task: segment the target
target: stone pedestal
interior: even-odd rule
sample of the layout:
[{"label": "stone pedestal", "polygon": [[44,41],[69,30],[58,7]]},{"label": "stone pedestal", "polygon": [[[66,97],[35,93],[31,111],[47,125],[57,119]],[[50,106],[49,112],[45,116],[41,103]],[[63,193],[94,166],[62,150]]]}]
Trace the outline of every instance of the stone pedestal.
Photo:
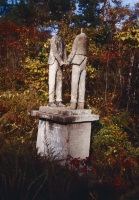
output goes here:
[{"label": "stone pedestal", "polygon": [[99,120],[99,116],[94,114],[91,114],[91,110],[86,109],[80,110],[69,110],[65,108],[54,108],[43,106],[42,105],[38,111],[33,110],[28,112],[31,116],[35,116],[39,117],[38,133],[36,147],[38,148],[38,152],[42,155],[51,156],[55,158],[56,159],[66,159],[67,155],[71,155],[74,159],[79,157],[83,159],[89,156],[91,129],[91,122]]}]

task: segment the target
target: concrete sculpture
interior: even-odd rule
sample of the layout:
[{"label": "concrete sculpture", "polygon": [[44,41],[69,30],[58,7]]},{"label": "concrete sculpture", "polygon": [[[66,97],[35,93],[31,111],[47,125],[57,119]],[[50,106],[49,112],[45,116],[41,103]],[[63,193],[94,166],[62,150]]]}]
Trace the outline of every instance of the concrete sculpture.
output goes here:
[{"label": "concrete sculpture", "polygon": [[[84,109],[84,104],[85,90],[85,86],[86,68],[87,57],[88,51],[89,41],[85,33],[82,32],[82,30],[81,28],[81,33],[78,35],[76,37],[73,43],[72,47],[72,51],[68,57],[67,63],[68,65],[70,64],[72,65],[72,69],[71,88],[71,103],[69,107],[69,109],[74,110],[77,108],[78,109]],[[78,100],[78,104],[77,102]]]},{"label": "concrete sculpture", "polygon": [[[62,102],[62,67],[65,63],[67,59],[67,55],[65,45],[63,40],[60,36],[56,35],[52,37],[51,41],[50,52],[48,61],[49,67],[49,102],[48,106],[53,107],[65,107],[64,103],[63,105]],[[55,104],[55,100],[54,96],[56,92],[56,102]]]}]

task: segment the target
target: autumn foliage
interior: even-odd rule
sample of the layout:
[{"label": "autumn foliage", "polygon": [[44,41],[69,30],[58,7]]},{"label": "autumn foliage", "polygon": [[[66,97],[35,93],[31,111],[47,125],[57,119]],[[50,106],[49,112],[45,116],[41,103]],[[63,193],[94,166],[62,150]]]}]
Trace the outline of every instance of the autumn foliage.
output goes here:
[{"label": "autumn foliage", "polygon": [[[110,6],[109,1],[103,2],[102,11],[96,10],[98,15],[95,22],[82,21],[82,16],[77,16],[74,11],[75,7],[74,0],[71,6],[68,0],[68,6],[65,11],[59,5],[58,0],[55,9],[50,11],[51,6],[44,1],[40,5],[36,0],[35,2],[29,1],[34,13],[29,24],[25,23],[25,15],[19,23],[13,20],[15,19],[11,11],[11,21],[8,15],[0,18],[0,164],[0,183],[0,198],[6,200],[17,199],[44,199],[43,197],[50,199],[74,199],[83,198],[82,189],[85,191],[86,199],[101,199],[109,192],[109,198],[118,200],[131,199],[133,195],[138,195],[139,180],[139,25],[138,21],[135,17],[138,10],[138,4],[135,10],[130,11],[129,7],[122,7],[116,0],[117,9]],[[85,108],[91,109],[93,113],[100,115],[100,121],[92,124],[90,157],[83,160],[79,158],[73,159],[70,155],[67,159],[67,166],[61,167],[58,162],[53,159],[43,158],[37,155],[35,146],[36,142],[37,134],[38,119],[34,119],[28,116],[28,111],[32,109],[37,110],[39,106],[48,104],[48,58],[50,45],[50,41],[53,31],[58,30],[65,42],[68,54],[71,52],[72,44],[75,37],[79,32],[81,25],[84,26],[84,31],[89,39],[89,49],[87,67]],[[63,67],[63,103],[68,105],[70,101],[70,95],[71,67]],[[87,17],[87,4],[82,0],[79,7],[83,4],[85,9],[83,11]],[[116,22],[125,19],[121,27],[117,28]],[[89,12],[92,12],[93,4],[90,3],[90,8]],[[112,190],[115,197],[113,196],[108,188]],[[130,24],[126,17],[128,16],[130,20]],[[91,15],[87,19],[92,20]]]}]

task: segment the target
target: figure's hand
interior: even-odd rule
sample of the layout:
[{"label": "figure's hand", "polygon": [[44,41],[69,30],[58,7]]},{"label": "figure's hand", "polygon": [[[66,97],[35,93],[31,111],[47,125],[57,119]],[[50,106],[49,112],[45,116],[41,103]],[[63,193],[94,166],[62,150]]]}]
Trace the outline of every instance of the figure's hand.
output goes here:
[{"label": "figure's hand", "polygon": [[70,62],[67,61],[65,65],[68,66],[70,65]]},{"label": "figure's hand", "polygon": [[62,61],[60,62],[60,66],[64,66],[62,65],[69,66],[70,64],[70,62],[66,61],[68,62],[64,62]]},{"label": "figure's hand", "polygon": [[60,62],[60,66],[66,65],[66,63],[62,61]]}]

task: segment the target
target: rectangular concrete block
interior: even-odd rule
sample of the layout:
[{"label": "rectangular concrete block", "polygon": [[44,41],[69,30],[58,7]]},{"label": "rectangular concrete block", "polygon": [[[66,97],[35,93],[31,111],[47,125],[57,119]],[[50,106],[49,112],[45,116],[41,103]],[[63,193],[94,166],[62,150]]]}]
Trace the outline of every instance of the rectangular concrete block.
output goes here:
[{"label": "rectangular concrete block", "polygon": [[68,154],[75,158],[81,157],[79,158],[85,158],[89,156],[90,142],[91,127],[91,123],[83,123],[64,125],[55,123],[42,119],[43,120],[39,120],[38,133],[37,138],[37,142],[36,147],[38,148],[38,152],[42,155],[53,156],[58,159],[66,159]]},{"label": "rectangular concrete block", "polygon": [[29,115],[38,117],[39,119],[38,131],[36,147],[37,147],[38,151],[41,155],[44,155],[52,157],[56,159],[66,159],[68,155],[70,155],[74,158],[78,158],[79,157],[83,159],[89,156],[91,131],[91,122],[99,120],[99,116],[94,114],[91,114],[91,111],[86,109],[82,110],[69,110],[65,108],[53,108],[45,106],[41,106],[39,110],[29,111]]}]

